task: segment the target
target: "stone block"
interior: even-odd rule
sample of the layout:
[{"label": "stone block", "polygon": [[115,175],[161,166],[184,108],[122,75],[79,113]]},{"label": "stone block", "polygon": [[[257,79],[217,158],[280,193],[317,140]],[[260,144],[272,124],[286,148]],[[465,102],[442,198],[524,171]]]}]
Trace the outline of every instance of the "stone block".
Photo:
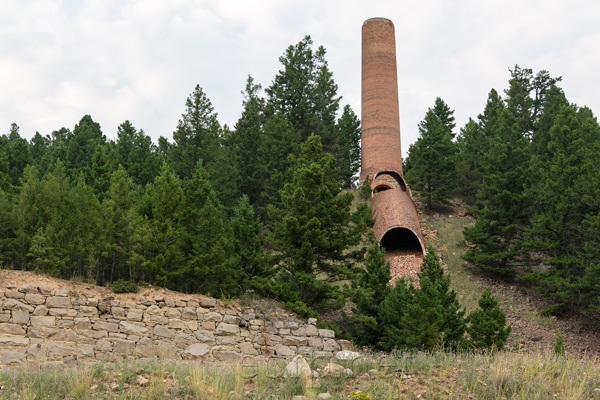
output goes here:
[{"label": "stone block", "polygon": [[214,312],[209,312],[204,315],[204,321],[211,321],[218,322],[222,321],[223,317],[220,313]]},{"label": "stone block", "polygon": [[224,350],[214,351],[213,349],[213,355],[217,360],[228,363],[233,363],[237,362],[241,359],[242,355],[243,354],[232,351],[228,350]]},{"label": "stone block", "polygon": [[143,315],[143,310],[133,309],[129,309],[126,316],[126,319],[130,321],[142,321]]},{"label": "stone block", "polygon": [[114,317],[121,318],[125,318],[125,310],[123,307],[117,306],[115,307],[111,307],[111,312]]},{"label": "stone block", "polygon": [[27,285],[23,285],[18,290],[18,291],[26,294],[30,293],[29,294],[39,293],[38,288],[37,286]]},{"label": "stone block", "polygon": [[77,347],[77,353],[78,359],[90,358],[94,358],[95,357],[94,346],[90,344],[78,344]]},{"label": "stone block", "polygon": [[115,333],[119,332],[119,325],[116,323],[108,322],[100,320],[95,320],[92,329],[94,330],[111,332],[115,332]]},{"label": "stone block", "polygon": [[27,348],[26,355],[27,361],[43,362],[47,360],[47,351],[46,347],[41,344],[37,344],[31,345],[31,346]]},{"label": "stone block", "polygon": [[80,306],[78,316],[81,317],[97,317],[99,313],[99,311],[97,307],[89,306]]},{"label": "stone block", "polygon": [[306,337],[290,336],[284,336],[283,339],[283,344],[289,346],[293,346],[306,345],[308,344],[307,339]]},{"label": "stone block", "polygon": [[75,355],[75,345],[71,343],[64,343],[48,342],[46,345],[48,353],[48,359],[53,360],[61,359],[64,357]]},{"label": "stone block", "polygon": [[349,341],[347,340],[341,339],[337,341],[343,351],[354,351],[354,349],[353,344]]},{"label": "stone block", "polygon": [[46,300],[46,307],[49,308],[70,308],[72,307],[71,302],[69,297],[57,296],[53,296],[51,297],[47,297]]},{"label": "stone block", "polygon": [[308,339],[307,341],[309,346],[316,349],[322,350],[323,348],[323,340],[319,337],[308,337]]},{"label": "stone block", "polygon": [[4,294],[7,299],[23,299],[25,298],[25,294],[17,291],[18,292],[12,291],[8,291],[4,293]]},{"label": "stone block", "polygon": [[190,320],[186,321],[185,320],[186,328],[187,329],[194,331],[198,329],[198,321]]},{"label": "stone block", "polygon": [[0,337],[0,346],[28,346],[29,344],[30,339],[28,338],[12,337]]},{"label": "stone block", "polygon": [[127,340],[121,339],[115,339],[113,343],[113,351],[114,353],[127,355],[132,354],[135,348],[135,342]]},{"label": "stone block", "polygon": [[8,298],[10,299],[5,299],[3,303],[3,309],[6,310],[25,311],[29,312],[33,312],[35,308],[27,304],[25,304],[15,299],[12,299]]},{"label": "stone block", "polygon": [[51,293],[50,289],[46,286],[39,286],[38,289],[40,293],[41,294],[47,296],[47,295],[51,295]]},{"label": "stone block", "polygon": [[324,339],[323,350],[329,352],[337,352],[341,350],[341,348],[337,342],[335,340],[331,339]]},{"label": "stone block", "polygon": [[207,330],[214,331],[216,326],[214,321],[202,321],[201,325],[202,329]]},{"label": "stone block", "polygon": [[12,313],[12,322],[15,324],[25,325],[28,324],[30,317],[30,313],[25,311],[16,311],[14,310],[10,313]]},{"label": "stone block", "polygon": [[168,318],[167,318],[163,316],[144,313],[143,316],[143,321],[148,324],[150,325],[154,325],[158,324],[167,325],[168,323]]},{"label": "stone block", "polygon": [[6,334],[20,336],[24,336],[26,332],[23,326],[16,324],[4,323],[0,323],[0,333],[4,333]]},{"label": "stone block", "polygon": [[174,332],[167,328],[161,325],[156,325],[153,330],[153,334],[158,337],[168,338],[172,338],[174,336]]},{"label": "stone block", "polygon": [[0,364],[5,365],[12,366],[16,366],[24,364],[26,360],[26,356],[24,353],[6,350],[0,352]]},{"label": "stone block", "polygon": [[68,297],[68,292],[66,288],[59,288],[52,291],[52,295],[58,297]]},{"label": "stone block", "polygon": [[187,327],[186,323],[183,321],[179,319],[169,319],[168,327],[172,329],[186,329]]},{"label": "stone block", "polygon": [[210,348],[207,344],[196,343],[188,346],[184,351],[181,357],[186,360],[195,360],[203,358],[210,353]]},{"label": "stone block", "polygon": [[179,351],[172,343],[161,341],[155,342],[154,349],[155,354],[160,358],[175,360],[176,359],[180,359]]},{"label": "stone block", "polygon": [[26,302],[31,305],[41,305],[45,303],[46,299],[44,296],[36,293],[26,293],[24,297],[25,302]]},{"label": "stone block", "polygon": [[139,357],[150,357],[154,356],[154,352],[152,340],[146,337],[144,337],[139,340],[136,344],[134,351],[134,355],[138,356]]},{"label": "stone block", "polygon": [[216,306],[216,300],[213,298],[202,298],[202,297],[198,299],[199,305],[202,307],[208,308],[212,308]]},{"label": "stone block", "polygon": [[249,342],[243,342],[238,345],[239,348],[242,354],[249,355],[256,355],[259,353],[258,352],[254,346]]},{"label": "stone block", "polygon": [[11,312],[9,311],[5,311],[7,312],[0,312],[0,323],[7,322],[9,322],[11,318]]},{"label": "stone block", "polygon": [[74,321],[74,328],[76,329],[83,330],[87,330],[91,329],[91,323],[90,319],[86,317],[81,317],[83,318],[75,318]]},{"label": "stone block", "polygon": [[69,311],[65,308],[50,308],[49,311],[49,315],[54,316],[67,316],[68,312]]},{"label": "stone block", "polygon": [[332,330],[323,329],[319,329],[319,336],[323,338],[335,338],[335,332]]},{"label": "stone block", "polygon": [[166,312],[165,315],[167,318],[172,319],[179,319],[181,316],[181,312],[177,309],[173,308],[169,308]]},{"label": "stone block", "polygon": [[113,347],[113,343],[111,341],[104,339],[100,339],[96,341],[94,346],[95,350],[99,351],[108,352],[112,352]]},{"label": "stone block", "polygon": [[230,336],[231,335],[238,335],[240,330],[239,326],[233,324],[229,324],[222,322],[221,321],[216,328],[216,335]]},{"label": "stone block", "polygon": [[304,328],[306,337],[307,336],[319,336],[319,329],[314,325],[306,325]]},{"label": "stone block", "polygon": [[275,347],[275,353],[278,355],[286,357],[289,356],[293,356],[295,353],[291,348],[285,345],[281,344],[277,344]]},{"label": "stone block", "polygon": [[182,314],[181,318],[186,319],[193,320],[197,320],[197,315],[195,311],[195,308],[187,307],[186,307],[182,310]]},{"label": "stone block", "polygon": [[200,342],[207,343],[215,343],[215,338],[214,334],[210,331],[203,330],[199,330],[195,332],[194,333],[196,337]]},{"label": "stone block", "polygon": [[35,309],[32,314],[32,316],[45,316],[48,314],[49,310],[48,308],[43,305],[37,305]]},{"label": "stone block", "polygon": [[147,336],[149,332],[148,328],[140,324],[136,324],[126,321],[122,321],[119,323],[120,331],[121,332],[128,335]]},{"label": "stone block", "polygon": [[56,322],[56,327],[62,329],[73,328],[74,326],[74,321],[71,319],[57,319]]},{"label": "stone block", "polygon": [[229,324],[234,324],[239,325],[239,321],[238,317],[231,315],[224,315],[223,318],[223,322]]}]

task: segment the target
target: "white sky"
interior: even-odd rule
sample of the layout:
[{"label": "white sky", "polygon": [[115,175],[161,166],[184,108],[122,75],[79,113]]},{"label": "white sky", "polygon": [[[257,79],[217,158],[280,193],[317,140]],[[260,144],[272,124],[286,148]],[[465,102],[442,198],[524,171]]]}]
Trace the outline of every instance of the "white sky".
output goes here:
[{"label": "white sky", "polygon": [[31,138],[38,130],[43,136],[63,126],[71,129],[86,113],[99,123],[107,137],[114,138],[119,124],[129,119],[136,128],[142,129],[156,141],[161,135],[171,139],[188,95],[198,83],[212,102],[222,124],[234,125],[242,111],[242,91],[249,73],[265,88],[269,86],[281,66],[278,59],[289,45],[295,44],[308,34],[327,50],[327,59],[342,98],[342,106],[348,102],[360,117],[361,27],[364,20],[373,17],[387,17],[395,23],[396,31],[401,128],[404,153],[418,135],[417,125],[439,95],[454,109],[458,128],[482,111],[490,88],[506,89],[510,68],[518,63],[522,68],[547,69],[552,76],[563,76],[562,86],[570,101],[600,113],[600,2],[594,0],[546,1],[510,0],[339,0],[252,0],[13,0],[2,2],[0,9],[0,133],[8,133],[12,122],[19,124],[21,136]]}]

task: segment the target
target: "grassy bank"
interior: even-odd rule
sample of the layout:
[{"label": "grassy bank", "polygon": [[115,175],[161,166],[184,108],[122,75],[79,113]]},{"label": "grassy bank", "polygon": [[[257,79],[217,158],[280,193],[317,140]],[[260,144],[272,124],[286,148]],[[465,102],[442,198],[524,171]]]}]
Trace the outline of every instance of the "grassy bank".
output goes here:
[{"label": "grassy bank", "polygon": [[[437,352],[406,354],[398,353],[387,356],[365,355],[354,362],[338,361],[353,374],[330,375],[313,379],[285,378],[281,375],[286,362],[264,364],[230,365],[203,363],[195,364],[160,362],[134,362],[118,364],[101,364],[85,367],[46,369],[36,371],[17,369],[3,372],[0,377],[2,383],[0,399],[234,399],[291,399],[296,395],[304,395],[311,400],[321,393],[330,393],[333,399],[464,399],[593,399],[600,395],[600,361],[596,359],[556,357],[549,353],[528,354],[520,353],[476,354],[455,354]],[[313,370],[321,371],[327,360],[317,359],[311,362]]]}]

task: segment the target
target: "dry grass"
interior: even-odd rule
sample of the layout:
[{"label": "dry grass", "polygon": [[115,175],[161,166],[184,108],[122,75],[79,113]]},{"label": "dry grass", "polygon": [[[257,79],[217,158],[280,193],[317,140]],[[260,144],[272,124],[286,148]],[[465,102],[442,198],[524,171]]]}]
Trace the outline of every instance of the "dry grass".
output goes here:
[{"label": "dry grass", "polygon": [[[600,397],[600,361],[596,358],[571,358],[557,357],[550,353],[529,354],[514,352],[484,354],[439,352],[430,353],[363,354],[357,361],[337,361],[353,371],[351,375],[328,376],[305,380],[280,376],[286,363],[273,363],[252,364],[252,371],[242,371],[240,365],[203,363],[173,363],[157,361],[142,363],[106,364],[84,367],[31,371],[14,369],[0,374],[1,384],[0,399],[233,399],[289,399],[296,395],[305,395],[312,400],[320,393],[328,392],[336,399],[351,399],[354,393],[363,393],[363,397],[373,400],[396,399],[592,399]],[[149,382],[141,386],[137,383],[140,376],[148,378]],[[319,370],[322,363],[313,362],[314,370]]]}]

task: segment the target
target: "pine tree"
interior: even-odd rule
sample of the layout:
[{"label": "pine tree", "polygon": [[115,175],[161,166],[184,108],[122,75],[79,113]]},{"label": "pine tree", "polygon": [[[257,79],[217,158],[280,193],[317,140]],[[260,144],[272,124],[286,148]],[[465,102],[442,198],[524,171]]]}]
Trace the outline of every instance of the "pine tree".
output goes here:
[{"label": "pine tree", "polygon": [[358,278],[353,284],[353,291],[351,299],[356,305],[353,315],[345,318],[351,335],[358,345],[378,346],[384,332],[379,310],[383,302],[392,288],[389,284],[391,277],[389,264],[385,259],[385,252],[375,237],[374,232],[370,229],[367,235],[366,252],[363,264],[363,269]]},{"label": "pine tree", "polygon": [[458,301],[456,293],[450,286],[450,278],[446,275],[434,249],[430,246],[424,258],[421,271],[419,275],[419,289],[413,289],[413,297],[408,305],[401,321],[406,343],[411,347],[417,347],[424,346],[429,349],[442,344],[451,348],[459,347],[462,343],[465,330],[465,310]]},{"label": "pine tree", "polygon": [[150,229],[150,234],[152,238],[152,253],[148,265],[150,282],[165,286],[177,280],[181,275],[181,269],[185,264],[185,255],[182,249],[184,243],[187,238],[187,234],[181,222],[185,200],[179,179],[165,162],[159,174],[150,188],[149,193],[152,219]]},{"label": "pine tree", "polygon": [[[425,118],[419,125],[420,136],[415,143],[410,146],[406,163],[405,175],[412,188],[419,191],[419,195],[425,203],[428,209],[432,209],[434,204],[446,204],[449,200],[454,175],[456,146],[452,141],[453,111],[447,111],[442,115],[443,119],[437,116],[434,110],[428,109]],[[443,101],[438,98],[435,103],[438,108],[442,108]]]},{"label": "pine tree", "polygon": [[231,138],[226,144],[231,147],[233,162],[235,164],[236,176],[240,193],[247,195],[252,204],[259,204],[263,190],[264,182],[262,174],[262,165],[266,160],[261,159],[259,151],[263,137],[263,115],[264,101],[258,96],[261,89],[260,84],[255,84],[253,78],[249,76],[247,80],[245,92],[244,93],[245,97],[243,105],[244,109],[240,118],[237,122]]},{"label": "pine tree", "polygon": [[255,288],[254,281],[258,278],[262,278],[266,276],[266,260],[264,248],[265,240],[262,234],[263,226],[258,219],[247,195],[243,195],[238,201],[233,210],[233,216],[231,220],[231,224],[233,237],[233,251],[237,258],[237,267],[241,273],[238,275],[240,276],[239,287],[244,291]]},{"label": "pine tree", "polygon": [[169,162],[175,172],[180,178],[185,180],[190,178],[198,161],[202,160],[207,169],[215,167],[214,162],[220,147],[220,140],[221,128],[212,104],[200,86],[197,85],[186,101],[186,111],[180,119],[176,130],[173,134],[174,143],[169,147],[168,154]]},{"label": "pine tree", "polygon": [[185,280],[180,284],[188,290],[196,291],[218,297],[222,295],[239,295],[240,288],[238,284],[241,272],[236,264],[236,256],[234,252],[233,238],[229,221],[223,206],[219,201],[211,186],[207,172],[199,161],[194,170],[192,177],[184,184],[185,206],[183,216],[183,222],[187,235],[186,252],[189,256],[189,264],[178,272],[179,278]]},{"label": "pine tree", "polygon": [[342,193],[336,178],[338,172],[335,166],[335,159],[329,154],[323,152],[319,137],[313,135],[303,144],[301,154],[292,160],[290,171],[292,179],[280,192],[282,206],[269,208],[269,214],[272,227],[270,242],[275,250],[281,254],[277,279],[286,285],[286,293],[282,293],[283,298],[301,307],[308,307],[318,311],[340,307],[343,303],[343,297],[339,288],[331,283],[345,279],[351,274],[355,261],[349,250],[359,242],[366,223],[351,225],[352,217],[350,209],[353,199],[352,193]]},{"label": "pine tree", "polygon": [[338,166],[341,172],[341,179],[343,187],[347,189],[356,186],[361,159],[360,146],[361,128],[360,121],[350,106],[346,105],[343,110],[343,112],[337,123],[339,142],[339,146],[336,152],[337,154]]},{"label": "pine tree", "polygon": [[512,330],[510,326],[506,327],[506,318],[505,314],[498,305],[497,300],[492,294],[488,287],[483,293],[478,303],[480,308],[471,312],[467,318],[468,323],[467,332],[470,338],[469,340],[471,345],[476,348],[490,348],[494,347],[500,350],[504,349],[504,345]]}]

